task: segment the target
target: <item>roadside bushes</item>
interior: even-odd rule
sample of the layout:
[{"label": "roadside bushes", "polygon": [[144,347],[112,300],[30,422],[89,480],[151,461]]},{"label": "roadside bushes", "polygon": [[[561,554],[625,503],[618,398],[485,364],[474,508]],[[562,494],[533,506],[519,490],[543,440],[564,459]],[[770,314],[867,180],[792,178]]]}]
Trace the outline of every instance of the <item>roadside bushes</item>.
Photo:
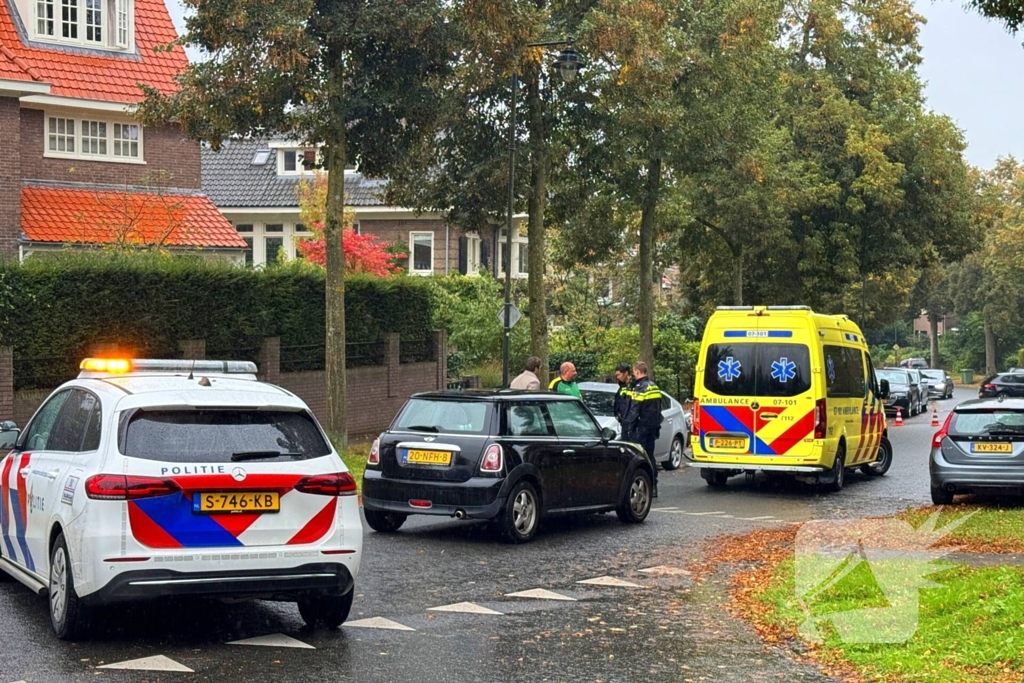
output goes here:
[{"label": "roadside bushes", "polygon": [[[0,262],[0,321],[8,317],[0,332],[0,343],[14,347],[17,387],[48,386],[75,374],[78,362],[97,344],[109,344],[138,357],[178,357],[178,341],[205,338],[208,357],[254,358],[263,337],[280,336],[282,347],[304,347],[323,361],[325,278],[323,271],[299,263],[264,269],[241,268],[199,257],[68,251],[29,259],[26,263]],[[403,339],[424,340],[432,326],[431,298],[424,280],[411,277],[378,278],[356,274],[346,278],[346,329],[348,342],[377,342],[384,333],[399,333]]]}]

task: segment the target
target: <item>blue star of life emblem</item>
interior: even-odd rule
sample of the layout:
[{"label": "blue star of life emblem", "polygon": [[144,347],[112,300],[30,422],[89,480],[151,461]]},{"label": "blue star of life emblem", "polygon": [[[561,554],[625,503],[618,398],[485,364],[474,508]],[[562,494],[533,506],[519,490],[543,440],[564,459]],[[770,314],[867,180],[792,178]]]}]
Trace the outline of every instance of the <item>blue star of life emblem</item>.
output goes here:
[{"label": "blue star of life emblem", "polygon": [[730,356],[723,360],[718,362],[718,377],[728,382],[734,381],[740,376],[741,368],[741,363]]},{"label": "blue star of life emblem", "polygon": [[829,383],[833,383],[836,377],[835,366],[834,362],[831,356],[828,356],[826,363],[826,371]]},{"label": "blue star of life emblem", "polygon": [[794,378],[796,374],[794,362],[790,361],[785,356],[776,361],[772,361],[772,370],[771,377],[780,382],[786,382]]}]

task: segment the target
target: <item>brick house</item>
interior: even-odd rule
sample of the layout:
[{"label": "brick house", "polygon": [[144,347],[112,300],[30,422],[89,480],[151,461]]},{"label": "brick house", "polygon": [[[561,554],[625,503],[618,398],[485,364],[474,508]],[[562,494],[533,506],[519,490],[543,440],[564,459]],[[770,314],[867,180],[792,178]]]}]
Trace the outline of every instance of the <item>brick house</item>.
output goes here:
[{"label": "brick house", "polygon": [[[204,147],[202,151],[202,189],[247,242],[246,263],[259,267],[282,253],[288,259],[296,258],[296,240],[311,236],[301,222],[296,188],[301,179],[313,174],[304,161],[313,158],[315,151],[286,141],[234,139],[226,142],[218,152]],[[353,229],[362,234],[373,234],[386,241],[406,245],[410,256],[408,263],[409,272],[422,275],[458,273],[474,275],[485,269],[503,278],[503,271],[498,268],[504,252],[504,231],[497,226],[483,234],[477,231],[464,231],[436,213],[418,213],[412,209],[390,205],[387,197],[386,181],[368,178],[348,168],[345,172],[346,205],[354,214]],[[515,277],[527,277],[527,238],[516,236],[512,258],[512,271]]]},{"label": "brick house", "polygon": [[187,140],[177,126],[143,127],[131,115],[131,107],[143,98],[138,83],[146,83],[166,93],[175,89],[174,76],[188,64],[182,47],[157,51],[177,36],[163,0],[3,0],[0,4],[0,136],[9,151],[0,167],[0,255],[25,257],[33,253],[73,246],[93,246],[121,242],[209,253],[240,262],[246,244],[200,190],[200,144]]}]

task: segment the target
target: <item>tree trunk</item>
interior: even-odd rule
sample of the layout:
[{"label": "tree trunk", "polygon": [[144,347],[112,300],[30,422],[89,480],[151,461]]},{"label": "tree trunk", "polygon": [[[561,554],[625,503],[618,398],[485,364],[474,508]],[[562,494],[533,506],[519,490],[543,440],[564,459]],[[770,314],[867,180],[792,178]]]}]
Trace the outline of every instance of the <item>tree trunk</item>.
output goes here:
[{"label": "tree trunk", "polygon": [[662,163],[661,158],[653,158],[648,163],[639,234],[640,295],[639,299],[640,359],[648,364],[650,376],[654,376],[653,314],[654,310],[653,256],[656,212],[659,200]]},{"label": "tree trunk", "polygon": [[743,258],[744,254],[741,246],[733,248],[734,268],[734,305],[738,306],[743,305],[743,271],[744,267]]},{"label": "tree trunk", "polygon": [[548,386],[548,339],[545,278],[546,274],[546,240],[544,219],[546,204],[546,191],[551,160],[543,108],[543,101],[540,95],[539,70],[531,70],[527,84],[527,96],[530,160],[530,186],[528,206],[528,316],[530,328],[530,354],[542,359],[538,374],[542,387]]},{"label": "tree trunk", "polygon": [[346,131],[342,115],[341,92],[339,87],[334,95],[332,123],[330,128],[334,138],[328,141],[328,182],[324,229],[326,264],[326,321],[325,354],[327,414],[328,430],[342,441],[334,446],[342,453],[347,447],[346,388],[345,285],[344,280],[345,261],[343,250],[343,229],[345,196],[344,183],[344,172],[346,160]]},{"label": "tree trunk", "polygon": [[991,375],[997,373],[996,352],[996,337],[991,325],[987,319],[985,319],[984,326],[985,348],[985,371],[986,375]]},{"label": "tree trunk", "polygon": [[929,310],[928,314],[930,343],[930,358],[929,360],[931,368],[940,368],[940,363],[938,344],[938,329],[939,315]]}]

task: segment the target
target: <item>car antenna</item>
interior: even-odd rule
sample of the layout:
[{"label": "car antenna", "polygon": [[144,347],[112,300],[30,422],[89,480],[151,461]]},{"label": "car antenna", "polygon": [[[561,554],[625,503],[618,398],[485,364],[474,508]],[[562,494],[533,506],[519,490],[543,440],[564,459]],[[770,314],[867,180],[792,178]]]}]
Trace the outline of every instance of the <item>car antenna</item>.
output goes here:
[{"label": "car antenna", "polygon": [[194,378],[193,372],[196,361],[195,357],[192,360],[192,365],[191,365],[189,374],[187,378],[187,380],[193,380]]}]

